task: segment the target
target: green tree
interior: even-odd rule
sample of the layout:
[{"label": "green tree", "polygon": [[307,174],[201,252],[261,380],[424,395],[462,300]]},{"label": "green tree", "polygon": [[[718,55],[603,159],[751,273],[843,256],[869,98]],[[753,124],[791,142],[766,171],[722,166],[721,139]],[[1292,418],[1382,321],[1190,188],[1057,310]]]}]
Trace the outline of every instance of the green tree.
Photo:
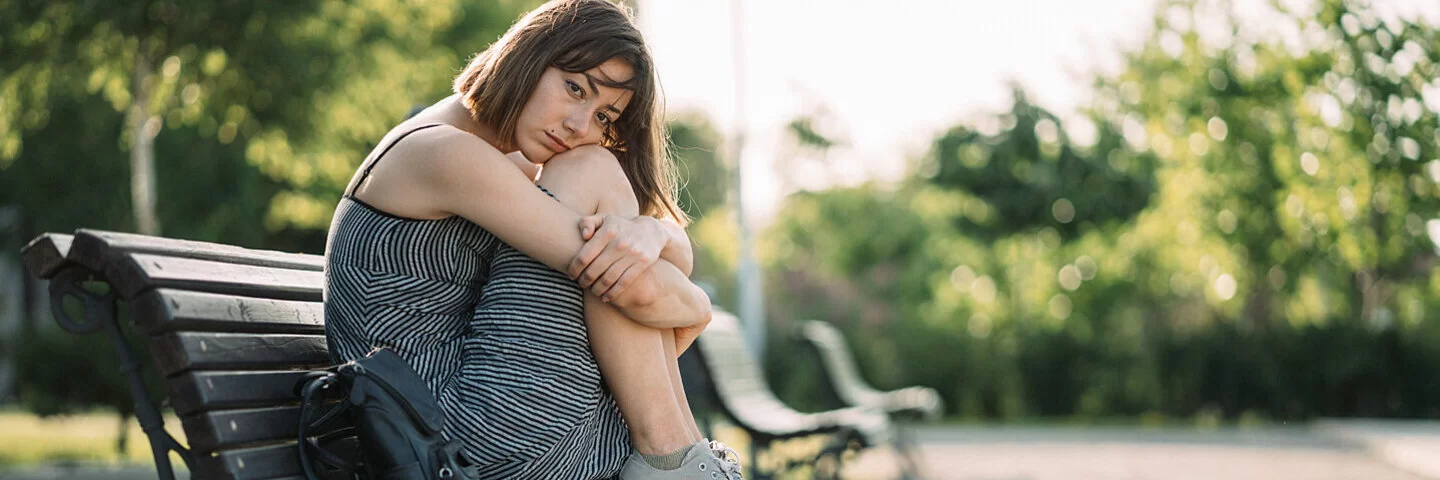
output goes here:
[{"label": "green tree", "polygon": [[971,216],[957,217],[958,226],[969,235],[981,234],[994,238],[1048,226],[1058,229],[1065,238],[1074,238],[1086,228],[1126,221],[1146,206],[1154,189],[1154,157],[1128,152],[1117,126],[1102,122],[1093,145],[1075,145],[1059,117],[1030,102],[1022,89],[1014,87],[1012,109],[994,120],[1010,127],[991,136],[964,126],[955,127],[936,140],[921,169],[933,173],[928,182],[942,188],[967,192],[987,204],[994,213],[979,220]]},{"label": "green tree", "polygon": [[1427,313],[1440,306],[1433,235],[1440,192],[1439,44],[1436,27],[1404,19],[1382,20],[1364,3],[1324,0],[1294,11],[1273,7],[1284,37],[1261,32],[1219,4],[1164,1],[1143,47],[1125,53],[1122,70],[1095,78],[1095,102],[1067,123],[1017,93],[1010,111],[946,131],[900,185],[813,192],[788,199],[768,236],[772,318],[828,317],[861,341],[860,357],[877,382],[914,381],[935,385],[962,414],[1001,417],[1024,415],[1269,415],[1287,419],[1327,415],[1435,416],[1440,387],[1412,379],[1433,377],[1440,368],[1440,351],[1428,343],[1440,330]]},{"label": "green tree", "polygon": [[[294,251],[320,252],[333,206],[354,169],[377,140],[416,105],[431,103],[447,94],[454,74],[474,52],[480,51],[535,2],[317,2],[39,2],[0,0],[0,101],[0,205],[18,208],[19,232],[4,237],[25,240],[43,232],[93,228],[155,232],[162,225],[167,236]],[[41,413],[60,413],[89,405],[112,406],[124,413],[129,405],[122,388],[76,389],[74,385],[120,385],[116,372],[93,368],[68,370],[81,375],[52,376],[47,366],[67,364],[51,357],[72,349],[46,348],[66,339],[47,322],[32,322],[17,341],[27,357],[19,366],[21,396]],[[153,147],[153,175],[146,163]],[[94,353],[108,360],[108,347]],[[98,337],[72,341],[98,342]]]}]

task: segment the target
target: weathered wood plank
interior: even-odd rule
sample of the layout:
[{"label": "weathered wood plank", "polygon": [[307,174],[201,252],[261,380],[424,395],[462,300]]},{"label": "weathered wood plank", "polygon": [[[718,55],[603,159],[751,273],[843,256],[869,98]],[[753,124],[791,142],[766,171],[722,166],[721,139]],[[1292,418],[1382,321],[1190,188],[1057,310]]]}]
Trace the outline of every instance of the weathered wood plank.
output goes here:
[{"label": "weathered wood plank", "polygon": [[214,331],[240,333],[299,333],[320,334],[324,332],[323,303],[314,302],[245,297],[171,289],[150,289],[138,294],[134,301],[136,323],[152,335],[172,331]]},{"label": "weathered wood plank", "polygon": [[323,335],[269,334],[264,335],[248,334],[192,332],[180,332],[152,337],[150,348],[157,368],[166,376],[189,370],[275,370],[300,369],[307,370],[327,366],[331,363]]},{"label": "weathered wood plank", "polygon": [[299,403],[300,398],[295,392],[295,386],[309,371],[201,371],[181,374],[166,381],[171,404],[178,415],[184,416],[204,411],[289,405]]},{"label": "weathered wood plank", "polygon": [[75,240],[69,256],[71,260],[96,270],[103,271],[109,263],[126,255],[139,253],[213,261],[245,265],[316,271],[323,271],[324,261],[323,256],[250,249],[231,245],[98,230],[82,229],[75,232]]},{"label": "weathered wood plank", "polygon": [[[198,455],[195,468],[192,472],[193,479],[255,480],[285,478],[303,478],[296,444],[292,443],[222,451],[209,455]],[[357,440],[352,437],[338,440],[327,446],[327,450],[352,460],[359,459]]]},{"label": "weathered wood plank", "polygon": [[31,240],[22,250],[22,263],[30,274],[42,279],[50,279],[69,263],[67,257],[73,241],[73,236],[68,234],[52,233],[45,233]]},{"label": "weathered wood plank", "polygon": [[[202,412],[180,418],[188,444],[194,451],[217,451],[261,444],[287,441],[295,439],[299,425],[301,408],[297,405],[293,406]],[[342,421],[335,421],[314,430],[313,435],[322,435],[346,426]]]},{"label": "weathered wood plank", "polygon": [[180,418],[188,444],[195,451],[212,451],[267,442],[281,441],[294,438],[299,424],[300,406],[295,406],[284,407],[206,412]]},{"label": "weathered wood plank", "polygon": [[144,254],[130,254],[108,264],[106,276],[123,298],[131,299],[147,289],[166,288],[255,297],[319,302],[322,297],[323,273],[319,271],[296,270],[234,264],[212,261]]}]

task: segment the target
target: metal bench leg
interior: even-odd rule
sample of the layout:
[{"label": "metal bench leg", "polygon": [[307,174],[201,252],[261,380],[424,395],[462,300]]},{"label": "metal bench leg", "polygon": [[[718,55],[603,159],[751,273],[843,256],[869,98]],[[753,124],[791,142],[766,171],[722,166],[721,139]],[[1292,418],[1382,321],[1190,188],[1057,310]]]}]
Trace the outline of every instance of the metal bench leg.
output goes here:
[{"label": "metal bench leg", "polygon": [[894,447],[900,463],[902,480],[916,480],[921,478],[921,468],[922,460],[918,442],[912,429],[902,425],[896,425],[896,439]]},{"label": "metal bench leg", "polygon": [[[193,457],[190,451],[182,446],[164,429],[163,419],[146,389],[140,367],[122,333],[117,319],[118,300],[113,290],[102,295],[85,289],[82,284],[88,281],[101,280],[98,274],[82,267],[72,266],[57,274],[50,282],[50,296],[52,313],[60,327],[72,333],[85,335],[105,328],[115,350],[135,405],[135,412],[143,431],[150,441],[159,479],[164,480],[173,480],[175,476],[168,454],[172,451],[176,452],[189,468],[193,468]],[[64,308],[64,300],[68,295],[80,299],[83,305],[82,319],[78,321],[70,317]]]},{"label": "metal bench leg", "polygon": [[750,461],[752,473],[748,478],[755,480],[768,480],[772,477],[761,468],[760,453],[760,449],[757,441],[752,437],[750,443]]}]

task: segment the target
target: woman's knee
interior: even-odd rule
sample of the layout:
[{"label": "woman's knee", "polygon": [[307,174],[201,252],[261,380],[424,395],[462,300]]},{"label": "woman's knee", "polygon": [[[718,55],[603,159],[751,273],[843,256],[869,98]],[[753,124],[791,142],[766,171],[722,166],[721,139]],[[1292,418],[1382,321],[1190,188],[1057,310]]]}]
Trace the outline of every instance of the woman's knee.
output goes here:
[{"label": "woman's knee", "polygon": [[607,149],[596,145],[586,145],[558,154],[546,163],[539,183],[554,192],[563,192],[592,200],[596,200],[605,195],[621,194],[634,195],[632,188],[614,153]]}]

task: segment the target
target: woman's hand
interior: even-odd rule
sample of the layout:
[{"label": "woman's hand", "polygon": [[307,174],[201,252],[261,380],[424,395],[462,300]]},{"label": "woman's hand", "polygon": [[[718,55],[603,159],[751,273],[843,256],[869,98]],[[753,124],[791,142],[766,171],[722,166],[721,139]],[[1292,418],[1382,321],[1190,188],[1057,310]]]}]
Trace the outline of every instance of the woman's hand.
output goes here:
[{"label": "woman's hand", "polygon": [[567,273],[584,288],[608,303],[622,293],[641,275],[645,273],[660,257],[669,240],[669,235],[657,219],[645,216],[630,218],[608,214],[583,217],[579,223],[581,236],[586,242],[571,262]]}]

